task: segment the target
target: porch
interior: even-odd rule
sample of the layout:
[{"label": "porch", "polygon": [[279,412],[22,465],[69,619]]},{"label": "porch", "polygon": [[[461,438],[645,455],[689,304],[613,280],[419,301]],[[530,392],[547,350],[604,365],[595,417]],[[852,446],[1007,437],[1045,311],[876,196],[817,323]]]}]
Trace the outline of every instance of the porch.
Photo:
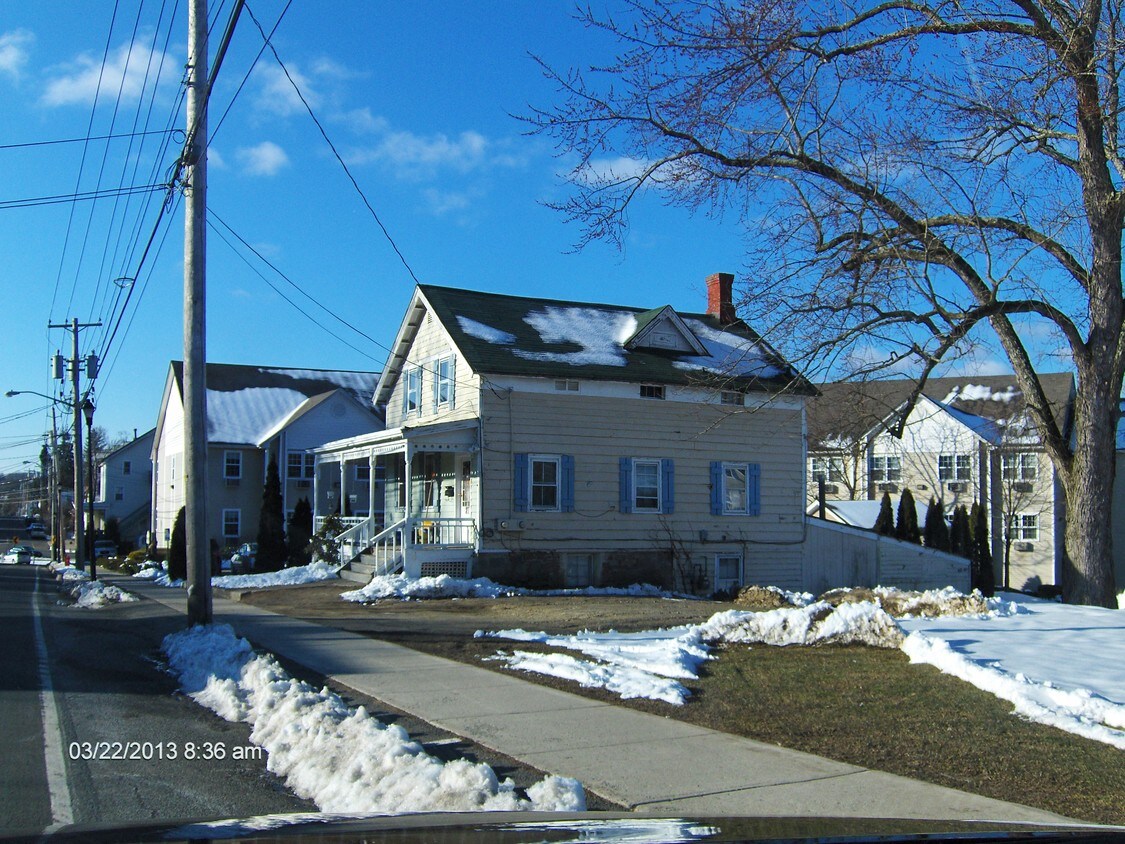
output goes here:
[{"label": "porch", "polygon": [[[447,574],[462,577],[470,576],[471,561],[478,547],[479,469],[478,424],[474,421],[399,429],[368,436],[359,441],[329,444],[317,451],[315,528],[319,530],[330,515],[335,516],[345,528],[336,538],[340,546],[340,561],[346,568],[342,575],[366,582],[373,575],[403,571],[413,577]],[[365,489],[355,485],[360,478],[368,481]],[[365,511],[348,510],[365,504]]]}]

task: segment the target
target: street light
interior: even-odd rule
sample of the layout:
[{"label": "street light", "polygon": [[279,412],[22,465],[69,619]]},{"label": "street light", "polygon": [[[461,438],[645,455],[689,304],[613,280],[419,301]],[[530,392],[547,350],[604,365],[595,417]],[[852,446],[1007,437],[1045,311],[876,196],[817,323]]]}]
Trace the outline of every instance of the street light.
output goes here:
[{"label": "street light", "polygon": [[[94,518],[94,504],[93,455],[94,449],[92,435],[92,422],[94,414],[96,408],[88,395],[80,406],[87,425],[87,444],[88,486],[89,504],[87,514],[87,528],[85,537],[87,557],[90,561],[90,570],[91,580],[96,580],[96,560],[93,552]],[[80,472],[80,467],[75,470]]]}]

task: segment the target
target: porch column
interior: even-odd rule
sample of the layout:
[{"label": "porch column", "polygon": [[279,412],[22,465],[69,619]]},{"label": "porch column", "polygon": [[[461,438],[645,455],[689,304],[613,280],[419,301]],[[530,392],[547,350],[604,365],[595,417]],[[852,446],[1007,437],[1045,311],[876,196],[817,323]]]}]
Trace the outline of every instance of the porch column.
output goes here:
[{"label": "porch column", "polygon": [[346,456],[342,455],[340,463],[340,514],[341,518],[347,517],[347,510],[348,506],[347,499],[347,463]]},{"label": "porch column", "polygon": [[312,490],[313,510],[313,524],[314,532],[319,528],[318,521],[321,515],[320,486],[319,480],[322,463],[319,455],[314,455],[314,469]]}]

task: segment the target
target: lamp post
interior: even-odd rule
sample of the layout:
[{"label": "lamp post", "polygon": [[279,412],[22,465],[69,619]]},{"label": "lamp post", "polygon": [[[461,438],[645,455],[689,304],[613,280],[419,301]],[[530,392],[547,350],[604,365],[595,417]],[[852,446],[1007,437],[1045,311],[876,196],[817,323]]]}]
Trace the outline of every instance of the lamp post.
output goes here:
[{"label": "lamp post", "polygon": [[[96,560],[93,552],[94,540],[94,505],[95,497],[93,473],[93,461],[94,445],[92,435],[92,421],[96,407],[87,395],[81,406],[82,412],[86,422],[87,430],[87,442],[88,506],[86,517],[87,528],[85,534],[87,556],[90,561],[90,572],[91,580],[96,580]],[[75,471],[81,471],[79,467]]]}]

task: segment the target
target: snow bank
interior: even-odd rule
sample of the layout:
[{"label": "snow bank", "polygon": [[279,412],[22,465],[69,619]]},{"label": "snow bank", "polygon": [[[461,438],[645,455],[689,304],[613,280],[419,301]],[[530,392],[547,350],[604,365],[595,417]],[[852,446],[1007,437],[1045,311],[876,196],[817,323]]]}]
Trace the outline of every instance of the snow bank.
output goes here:
[{"label": "snow bank", "polygon": [[336,578],[339,567],[322,561],[318,561],[307,565],[282,569],[278,571],[244,575],[229,575],[212,578],[212,586],[216,588],[229,589],[246,589],[263,588],[282,585],[298,585]]},{"label": "snow bank", "polygon": [[896,622],[879,606],[873,602],[844,603],[834,607],[823,600],[804,607],[784,608],[758,613],[731,611],[716,614],[701,626],[701,634],[706,641],[732,643],[758,643],[777,646],[828,644],[857,644],[887,648],[897,648],[905,637]]},{"label": "snow bank", "polygon": [[364,588],[342,593],[341,598],[351,602],[367,603],[382,599],[496,598],[524,596],[555,597],[580,596],[612,596],[686,598],[690,596],[667,592],[649,584],[636,584],[626,587],[590,587],[578,589],[535,590],[498,584],[488,578],[460,579],[444,574],[433,577],[411,578],[404,574],[376,575]]},{"label": "snow bank", "polygon": [[152,580],[154,584],[161,586],[173,588],[182,588],[186,586],[186,581],[182,579],[172,579],[165,568],[160,564],[150,563],[132,576],[136,578]]},{"label": "snow bank", "polygon": [[523,798],[510,779],[500,781],[490,766],[461,760],[444,763],[430,756],[399,727],[384,725],[360,707],[352,709],[328,689],[319,690],[289,676],[270,655],[254,655],[247,641],[237,637],[228,625],[200,626],[165,637],[163,648],[185,692],[226,719],[252,724],[251,741],[268,751],[268,769],[285,778],[289,787],[327,812],[406,812],[499,810],[577,811],[585,808],[584,792],[575,779],[549,776],[527,789]]}]

